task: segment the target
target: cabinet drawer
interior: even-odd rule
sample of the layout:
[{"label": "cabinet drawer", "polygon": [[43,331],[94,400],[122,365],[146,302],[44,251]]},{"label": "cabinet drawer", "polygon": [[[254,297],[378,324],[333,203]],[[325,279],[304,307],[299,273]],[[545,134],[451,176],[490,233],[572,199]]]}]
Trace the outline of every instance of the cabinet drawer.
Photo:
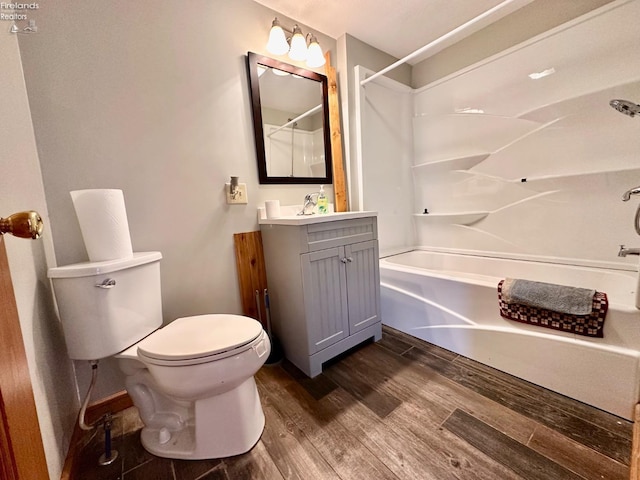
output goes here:
[{"label": "cabinet drawer", "polygon": [[377,225],[375,217],[353,219],[307,225],[306,240],[309,252],[346,245],[348,244],[373,240],[377,238]]}]

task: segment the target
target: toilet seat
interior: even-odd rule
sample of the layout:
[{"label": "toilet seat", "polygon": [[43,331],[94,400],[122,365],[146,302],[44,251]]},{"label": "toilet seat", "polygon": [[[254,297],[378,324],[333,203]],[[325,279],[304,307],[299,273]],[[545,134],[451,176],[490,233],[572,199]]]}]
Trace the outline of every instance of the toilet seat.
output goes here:
[{"label": "toilet seat", "polygon": [[226,314],[209,314],[203,315],[179,318],[148,336],[133,346],[137,351],[137,356],[146,363],[167,366],[182,366],[199,364],[213,361],[239,354],[253,347],[258,348],[265,336],[262,326],[258,321],[245,316]]}]

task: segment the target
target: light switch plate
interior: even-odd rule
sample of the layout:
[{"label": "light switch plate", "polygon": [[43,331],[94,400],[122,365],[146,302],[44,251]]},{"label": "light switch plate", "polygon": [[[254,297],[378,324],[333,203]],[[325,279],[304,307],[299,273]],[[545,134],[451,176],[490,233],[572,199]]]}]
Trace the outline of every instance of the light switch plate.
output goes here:
[{"label": "light switch plate", "polygon": [[227,204],[248,204],[247,189],[245,183],[239,183],[237,188],[237,192],[234,197],[230,192],[230,184],[226,183],[225,185]]}]

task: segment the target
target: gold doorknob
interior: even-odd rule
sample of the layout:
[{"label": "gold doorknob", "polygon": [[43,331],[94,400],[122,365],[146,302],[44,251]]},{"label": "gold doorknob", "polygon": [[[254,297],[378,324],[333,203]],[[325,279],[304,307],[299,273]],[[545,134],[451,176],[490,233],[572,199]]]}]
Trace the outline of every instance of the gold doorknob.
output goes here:
[{"label": "gold doorknob", "polygon": [[13,214],[6,218],[0,218],[0,234],[9,233],[17,237],[36,239],[40,237],[42,233],[44,225],[42,219],[38,213],[34,211],[26,211]]}]

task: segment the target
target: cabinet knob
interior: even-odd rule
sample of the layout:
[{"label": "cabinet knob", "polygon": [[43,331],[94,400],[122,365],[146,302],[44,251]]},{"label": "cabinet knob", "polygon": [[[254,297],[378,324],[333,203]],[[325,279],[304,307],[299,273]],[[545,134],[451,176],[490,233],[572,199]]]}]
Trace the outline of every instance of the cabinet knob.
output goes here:
[{"label": "cabinet knob", "polygon": [[352,261],[353,263],[353,259],[352,257],[348,257],[346,258],[347,262],[351,263]]},{"label": "cabinet knob", "polygon": [[348,260],[346,257],[344,257],[339,260],[344,264],[346,264]]}]

